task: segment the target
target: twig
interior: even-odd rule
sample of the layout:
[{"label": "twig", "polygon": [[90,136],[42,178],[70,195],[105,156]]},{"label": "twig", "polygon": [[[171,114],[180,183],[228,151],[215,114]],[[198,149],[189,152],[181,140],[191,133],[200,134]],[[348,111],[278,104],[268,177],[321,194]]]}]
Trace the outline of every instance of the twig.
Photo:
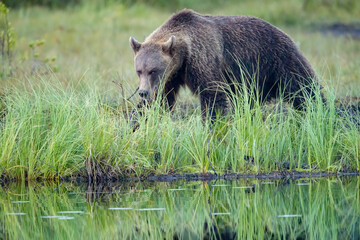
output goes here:
[{"label": "twig", "polygon": [[128,101],[136,94],[139,89],[139,87],[137,87],[133,94],[129,97],[127,98],[124,97],[124,90],[122,84],[117,82],[114,80],[112,82],[120,87],[120,88],[122,92],[122,96],[123,100],[127,100]]}]

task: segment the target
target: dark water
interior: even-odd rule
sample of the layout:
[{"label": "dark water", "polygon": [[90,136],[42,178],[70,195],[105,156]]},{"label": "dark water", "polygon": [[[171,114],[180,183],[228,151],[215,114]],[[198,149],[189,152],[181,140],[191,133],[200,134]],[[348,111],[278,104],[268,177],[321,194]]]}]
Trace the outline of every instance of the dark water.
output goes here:
[{"label": "dark water", "polygon": [[64,183],[59,186],[55,184],[15,184],[3,185],[0,189],[0,239],[204,239],[353,239],[360,239],[360,213],[359,176],[350,178],[342,178],[283,181],[259,181],[255,180],[196,182],[153,183],[129,182],[117,183],[107,186],[92,186]]}]

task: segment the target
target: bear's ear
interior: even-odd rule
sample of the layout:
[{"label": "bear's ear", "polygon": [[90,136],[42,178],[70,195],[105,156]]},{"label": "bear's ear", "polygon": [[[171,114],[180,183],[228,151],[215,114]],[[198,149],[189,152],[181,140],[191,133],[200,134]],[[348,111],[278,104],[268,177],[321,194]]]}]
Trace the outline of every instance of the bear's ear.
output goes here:
[{"label": "bear's ear", "polygon": [[135,54],[136,53],[139,51],[139,50],[141,46],[141,43],[137,41],[137,40],[132,37],[130,37],[129,42],[130,42],[130,46],[131,46]]},{"label": "bear's ear", "polygon": [[162,46],[162,48],[163,52],[167,53],[171,55],[172,55],[172,51],[174,46],[175,40],[176,39],[175,36],[172,35],[167,42],[165,42]]}]

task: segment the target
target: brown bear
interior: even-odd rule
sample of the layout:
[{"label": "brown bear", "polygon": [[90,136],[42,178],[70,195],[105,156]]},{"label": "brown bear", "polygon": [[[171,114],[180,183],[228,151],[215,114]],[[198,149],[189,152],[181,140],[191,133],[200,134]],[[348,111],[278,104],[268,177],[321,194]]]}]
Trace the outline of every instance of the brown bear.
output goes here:
[{"label": "brown bear", "polygon": [[306,96],[314,97],[313,86],[317,84],[313,69],[288,35],[276,27],[258,18],[246,16],[212,16],[202,15],[190,10],[182,10],[174,15],[141,43],[130,37],[130,44],[135,54],[134,61],[137,74],[140,79],[139,94],[142,99],[151,102],[158,93],[159,86],[163,86],[161,95],[165,97],[171,109],[174,105],[180,86],[188,86],[194,94],[200,95],[200,99],[203,121],[205,121],[208,113],[214,119],[215,112],[226,113],[229,105],[229,92],[236,92],[236,84],[246,83],[255,84],[257,93],[261,100],[266,100],[276,97],[281,93],[292,103],[295,108],[302,108]]}]

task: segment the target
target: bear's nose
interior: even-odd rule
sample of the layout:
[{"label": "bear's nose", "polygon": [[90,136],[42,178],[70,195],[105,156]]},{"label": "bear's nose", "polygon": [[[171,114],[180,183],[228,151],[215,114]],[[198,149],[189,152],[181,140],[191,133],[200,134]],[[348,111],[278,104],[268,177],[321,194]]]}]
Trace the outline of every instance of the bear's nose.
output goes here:
[{"label": "bear's nose", "polygon": [[148,95],[148,91],[144,90],[139,90],[139,94],[141,98],[147,98]]}]

